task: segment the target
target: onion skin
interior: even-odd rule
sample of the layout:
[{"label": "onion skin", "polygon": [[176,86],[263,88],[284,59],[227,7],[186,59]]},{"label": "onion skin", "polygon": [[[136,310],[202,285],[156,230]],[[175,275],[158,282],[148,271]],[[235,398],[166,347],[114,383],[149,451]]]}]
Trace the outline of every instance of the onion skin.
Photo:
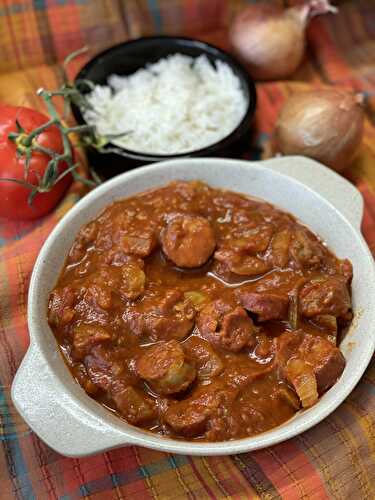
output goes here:
[{"label": "onion skin", "polygon": [[328,12],[336,12],[336,9],[329,4],[328,0],[311,0],[307,3],[286,9],[267,3],[258,3],[249,6],[235,18],[230,28],[229,37],[233,48],[238,57],[246,63],[250,74],[255,80],[271,80],[288,78],[297,68],[303,59],[305,48],[305,29],[311,17]]},{"label": "onion skin", "polygon": [[361,105],[363,99],[362,95],[355,95],[346,91],[334,89],[320,89],[312,91],[296,93],[289,98],[281,110],[276,124],[275,139],[277,150],[285,155],[303,155],[314,159],[339,172],[343,170],[349,166],[362,140],[364,119],[364,112]]}]

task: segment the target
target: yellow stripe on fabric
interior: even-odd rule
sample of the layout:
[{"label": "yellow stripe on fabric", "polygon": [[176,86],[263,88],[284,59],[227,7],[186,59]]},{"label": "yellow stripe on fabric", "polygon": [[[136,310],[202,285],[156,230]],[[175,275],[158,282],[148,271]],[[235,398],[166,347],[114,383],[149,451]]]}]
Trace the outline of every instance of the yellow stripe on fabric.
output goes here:
[{"label": "yellow stripe on fabric", "polygon": [[[202,461],[208,473],[216,484],[217,486],[224,495],[226,497],[228,497],[228,493],[225,489],[224,487],[213,472],[207,459],[208,458],[202,457]],[[222,460],[226,463],[225,464],[229,466],[230,459],[226,459]]]},{"label": "yellow stripe on fabric", "polygon": [[374,423],[375,419],[375,405],[373,405],[372,413],[366,415],[362,414],[358,411],[357,406],[353,400],[353,396],[350,396],[345,402],[347,409],[353,414],[353,418],[358,424],[361,428],[363,432],[367,437],[366,443],[369,447],[374,460],[375,465],[375,427]]},{"label": "yellow stripe on fabric", "polygon": [[212,495],[216,498],[223,498],[223,492],[220,486],[218,486],[217,479],[214,479],[210,473],[208,476],[206,466],[202,457],[192,457],[192,460],[197,471],[201,477],[204,481],[205,485],[204,485],[208,491],[206,492],[211,496]]},{"label": "yellow stripe on fabric", "polygon": [[[184,457],[186,461],[186,463],[179,465],[178,470],[181,477],[185,485],[191,492],[191,496],[199,500],[204,499],[208,499],[212,498],[208,494],[204,484],[197,475],[188,457]],[[182,495],[182,490],[178,490],[181,491]]]},{"label": "yellow stripe on fabric", "polygon": [[[170,461],[170,455],[155,450],[151,450],[144,448],[137,448],[139,461],[142,463],[145,475],[149,473],[152,478],[152,484],[157,495],[163,500],[179,498],[186,498],[187,494],[186,490],[191,491],[190,496],[198,499],[205,498],[212,498],[206,495],[206,491],[190,462],[189,457],[174,455],[175,464]],[[175,467],[178,467],[178,471],[181,481],[177,475]]]},{"label": "yellow stripe on fabric", "polygon": [[[166,470],[159,474],[153,475],[152,479],[155,490],[158,496],[162,500],[173,500],[177,498],[194,498],[191,494],[187,493],[185,488],[178,479],[174,468],[170,468],[169,470]],[[191,491],[199,490],[200,484],[195,484],[194,488],[196,489]],[[201,497],[197,495],[197,498],[201,498]]]},{"label": "yellow stripe on fabric", "polygon": [[241,494],[246,496],[246,498],[257,498],[256,490],[253,487],[245,478],[231,458],[227,457],[207,457],[206,459],[209,466],[215,476],[223,487],[223,483],[233,486],[233,490],[237,489],[239,484],[243,490],[238,492]]},{"label": "yellow stripe on fabric", "polygon": [[[349,405],[346,401],[342,408],[338,411],[334,413],[333,418],[338,421],[342,421],[342,430],[340,431],[346,438],[347,442],[351,443],[350,450],[351,448],[350,458],[353,454],[353,462],[357,467],[361,474],[356,475],[361,486],[361,490],[364,494],[364,498],[372,498],[370,492],[371,486],[371,479],[368,474],[367,468],[364,464],[359,451],[362,445],[361,442],[361,436],[356,434],[350,429],[342,418],[342,412],[347,411]],[[353,422],[353,426],[360,425],[360,419],[354,417]],[[364,442],[365,446],[368,442]]]},{"label": "yellow stripe on fabric", "polygon": [[350,169],[350,172],[356,183],[363,182],[371,192],[371,193],[375,195],[375,177],[374,158],[372,154],[369,150],[367,146],[363,145],[361,149],[361,154],[354,160],[353,164]]},{"label": "yellow stripe on fabric", "polygon": [[[348,432],[341,425],[338,427],[336,422],[339,421],[338,416],[334,412],[329,419],[329,423],[331,427],[338,439],[338,441],[346,451],[346,454],[341,454],[343,459],[347,458],[350,466],[350,476],[346,482],[340,478],[340,491],[345,491],[345,487],[350,489],[345,492],[349,494],[355,491],[362,491],[365,487],[360,477],[362,473],[362,467],[358,465],[358,455],[356,449],[352,446],[357,446],[354,440],[351,439]],[[337,463],[334,465],[337,467]],[[351,447],[350,443],[352,443]]]},{"label": "yellow stripe on fabric", "polygon": [[23,256],[17,254],[16,261],[18,280],[18,292],[19,290],[17,303],[18,313],[18,317],[26,321],[26,311],[27,313],[26,304],[27,288],[28,282],[27,280],[28,274],[24,272],[23,263]]},{"label": "yellow stripe on fabric", "polygon": [[12,320],[10,299],[9,292],[9,282],[8,273],[9,263],[4,260],[0,260],[0,281],[1,285],[0,292],[0,337],[2,332],[5,334],[7,328],[10,324]]},{"label": "yellow stripe on fabric", "polygon": [[194,498],[194,497],[191,490],[190,490],[188,486],[185,482],[177,464],[176,464],[174,456],[172,454],[168,454],[169,460],[172,464],[173,465],[172,469],[175,473],[178,481],[189,498]]}]

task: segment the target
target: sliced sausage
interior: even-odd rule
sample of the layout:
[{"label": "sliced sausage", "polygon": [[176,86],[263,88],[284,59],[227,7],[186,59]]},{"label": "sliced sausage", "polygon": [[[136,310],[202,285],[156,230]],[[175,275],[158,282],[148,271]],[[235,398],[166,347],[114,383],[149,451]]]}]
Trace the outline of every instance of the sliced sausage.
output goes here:
[{"label": "sliced sausage", "polygon": [[103,254],[99,254],[99,261],[102,260],[105,264],[117,267],[121,267],[127,264],[132,264],[137,266],[143,270],[144,268],[144,262],[141,257],[136,256],[125,253],[119,246],[114,246],[111,250]]},{"label": "sliced sausage", "polygon": [[311,336],[305,338],[301,346],[301,351],[305,353],[309,363],[314,367],[314,371],[317,381],[317,385],[319,393],[322,393],[333,386],[344,370],[346,362],[342,352],[330,342],[321,337],[315,337]]},{"label": "sliced sausage", "polygon": [[107,350],[100,344],[93,347],[88,355],[85,356],[84,363],[88,375],[92,383],[99,388],[105,391],[109,389],[111,385],[113,377],[113,362]]},{"label": "sliced sausage", "polygon": [[222,263],[233,273],[242,276],[251,276],[260,275],[265,273],[272,269],[272,265],[259,257],[243,254],[230,249],[221,248],[215,252],[214,257],[218,262]]},{"label": "sliced sausage", "polygon": [[123,250],[126,254],[130,254],[138,256],[144,258],[151,254],[155,248],[157,244],[157,240],[155,235],[153,231],[151,230],[148,231],[143,229],[139,234],[127,234],[122,237],[121,242],[121,246]]},{"label": "sliced sausage", "polygon": [[223,413],[228,409],[238,394],[238,390],[228,387],[221,381],[215,381],[210,384],[198,387],[189,398],[177,402],[169,407],[164,416],[166,422],[176,433],[181,434],[187,437],[194,437],[204,434],[206,430],[210,420],[216,416],[218,410],[222,408]]},{"label": "sliced sausage", "polygon": [[137,360],[136,367],[137,372],[140,377],[147,381],[156,392],[162,395],[166,395],[180,392],[186,389],[196,377],[196,371],[193,365],[187,361],[183,350],[180,344],[176,340],[172,340],[168,342],[161,342],[147,349],[145,353]]},{"label": "sliced sausage", "polygon": [[232,363],[226,366],[225,371],[223,376],[226,380],[228,385],[234,388],[236,388],[242,391],[248,387],[256,380],[268,374],[273,368],[273,363],[271,362],[263,364],[259,363],[241,363],[241,360],[234,358]]},{"label": "sliced sausage", "polygon": [[194,360],[197,372],[197,377],[200,379],[207,379],[212,378],[218,375],[223,371],[224,367],[223,363],[220,357],[206,340],[192,334],[183,344],[184,350],[190,359]]},{"label": "sliced sausage", "polygon": [[143,293],[145,286],[145,272],[134,262],[130,262],[119,267],[113,266],[103,266],[98,273],[91,276],[88,281],[88,292],[99,306],[105,310],[110,309],[112,302],[112,294],[116,294],[125,300],[133,300],[137,298]]},{"label": "sliced sausage", "polygon": [[312,280],[304,285],[299,294],[300,306],[300,310],[301,314],[308,318],[320,315],[331,315],[337,317],[343,316],[348,312],[351,307],[351,300],[345,278],[338,276],[332,276],[316,280]]},{"label": "sliced sausage", "polygon": [[123,321],[131,332],[138,336],[144,336],[153,341],[168,340],[175,339],[182,340],[190,333],[194,326],[195,310],[189,300],[185,300],[182,292],[175,290],[167,290],[162,296],[146,298],[140,304],[131,308],[127,308],[123,315]]},{"label": "sliced sausage", "polygon": [[161,241],[163,250],[167,257],[178,266],[184,268],[192,268],[202,266],[210,257],[214,251],[216,244],[215,235],[213,229],[207,219],[201,216],[187,215],[178,215],[170,220],[161,235]]},{"label": "sliced sausage", "polygon": [[208,418],[209,414],[206,408],[202,408],[197,404],[193,404],[185,399],[170,406],[166,412],[164,417],[165,421],[173,430],[176,434],[185,436],[186,437],[193,437],[198,436],[204,433],[206,426],[206,422]]},{"label": "sliced sausage", "polygon": [[269,224],[261,224],[255,227],[241,227],[230,234],[229,241],[225,242],[226,246],[238,252],[246,254],[255,254],[259,252],[263,252],[267,249],[274,231],[273,227]]},{"label": "sliced sausage", "polygon": [[304,407],[310,406],[316,402],[319,395],[329,388],[333,386],[342,373],[345,367],[345,359],[340,350],[327,340],[321,337],[308,334],[300,330],[293,332],[288,332],[283,334],[275,340],[276,348],[276,361],[284,373],[287,379],[294,387],[301,400]]},{"label": "sliced sausage", "polygon": [[78,359],[82,359],[85,355],[89,353],[92,346],[107,341],[111,339],[111,335],[109,331],[103,327],[99,325],[91,324],[86,324],[82,323],[73,329],[73,355]]},{"label": "sliced sausage", "polygon": [[289,301],[287,296],[272,292],[254,292],[249,290],[244,287],[240,287],[234,292],[241,305],[247,310],[257,315],[260,322],[271,320],[275,320],[286,319],[288,312],[288,307]]},{"label": "sliced sausage", "polygon": [[314,269],[319,267],[322,261],[324,256],[320,242],[312,237],[304,228],[296,227],[293,232],[292,239],[290,245],[290,255],[295,268],[300,269]]},{"label": "sliced sausage", "polygon": [[252,321],[248,316],[243,308],[239,307],[234,307],[220,299],[206,306],[200,313],[198,317],[197,325],[201,335],[215,346],[229,351],[236,352],[249,345],[254,336],[254,326]]},{"label": "sliced sausage", "polygon": [[99,387],[91,381],[90,377],[89,377],[87,372],[86,367],[83,363],[76,363],[71,369],[73,376],[89,395],[94,395],[98,393]]},{"label": "sliced sausage", "polygon": [[101,309],[105,311],[110,309],[112,304],[112,289],[110,289],[114,287],[107,286],[106,282],[105,277],[94,276],[94,278],[87,282],[87,287],[84,294],[85,299],[92,304],[94,308],[97,306]]},{"label": "sliced sausage", "polygon": [[111,391],[113,400],[115,402],[118,412],[130,423],[134,425],[142,424],[146,423],[156,417],[157,415],[154,401],[144,393],[131,386],[127,386],[122,382],[112,385]]},{"label": "sliced sausage", "polygon": [[166,292],[164,296],[158,301],[152,304],[151,308],[148,313],[144,317],[144,323],[146,332],[152,340],[166,340],[173,339],[182,340],[190,333],[194,326],[195,310],[189,300],[185,300],[182,292],[175,290],[171,290]]}]

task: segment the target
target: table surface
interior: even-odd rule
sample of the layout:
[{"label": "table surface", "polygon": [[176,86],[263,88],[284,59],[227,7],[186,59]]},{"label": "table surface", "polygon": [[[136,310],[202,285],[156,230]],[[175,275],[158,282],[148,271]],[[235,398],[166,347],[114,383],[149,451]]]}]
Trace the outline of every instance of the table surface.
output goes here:
[{"label": "table surface", "polygon": [[[11,382],[28,345],[26,298],[29,279],[38,251],[54,225],[85,192],[81,185],[73,184],[63,201],[51,215],[32,223],[0,221],[0,499],[73,499],[77,498],[104,499],[250,498],[275,499],[375,499],[375,363],[372,362],[355,390],[335,412],[317,426],[294,439],[264,450],[230,457],[196,457],[172,455],[137,447],[126,447],[83,459],[72,459],[61,456],[49,448],[30,430],[17,413],[10,400]],[[92,53],[129,38],[160,32],[194,36],[228,49],[227,24],[232,17],[247,1],[205,0],[129,0],[125,1],[75,0],[44,1],[5,0],[0,8],[0,101],[43,109],[34,91],[39,87],[56,88],[59,75],[58,63],[69,53],[87,43]],[[364,140],[358,155],[345,176],[359,188],[366,202],[362,229],[371,250],[375,253],[375,7],[373,0],[339,1],[339,14],[315,18],[308,29],[308,48],[305,60],[291,80],[258,84],[258,107],[254,137],[249,141],[248,159],[269,158],[273,128],[278,112],[286,97],[295,91],[330,84],[362,92],[366,95],[366,118]],[[86,60],[82,57],[71,69],[73,75]]]}]

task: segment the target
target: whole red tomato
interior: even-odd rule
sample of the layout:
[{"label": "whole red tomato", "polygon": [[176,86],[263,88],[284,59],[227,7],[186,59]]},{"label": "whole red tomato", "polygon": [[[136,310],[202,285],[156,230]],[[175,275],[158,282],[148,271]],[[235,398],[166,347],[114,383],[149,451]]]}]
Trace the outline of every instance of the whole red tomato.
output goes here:
[{"label": "whole red tomato", "polygon": [[[36,186],[44,174],[51,157],[45,153],[33,151],[31,156],[28,175],[25,180],[25,155],[21,156],[17,150],[17,144],[8,138],[9,134],[17,131],[16,119],[26,134],[50,120],[44,115],[35,110],[24,107],[18,107],[0,104],[0,216],[15,219],[33,219],[49,213],[61,198],[72,180],[70,173],[64,177],[47,192],[38,192],[30,205],[28,199],[30,192],[30,188],[15,182],[1,180],[3,178],[25,181]],[[59,129],[55,126],[50,126],[35,138],[36,143],[59,154],[63,152],[62,138]],[[58,166],[59,175],[66,170],[68,165],[64,162],[60,162]]]}]

